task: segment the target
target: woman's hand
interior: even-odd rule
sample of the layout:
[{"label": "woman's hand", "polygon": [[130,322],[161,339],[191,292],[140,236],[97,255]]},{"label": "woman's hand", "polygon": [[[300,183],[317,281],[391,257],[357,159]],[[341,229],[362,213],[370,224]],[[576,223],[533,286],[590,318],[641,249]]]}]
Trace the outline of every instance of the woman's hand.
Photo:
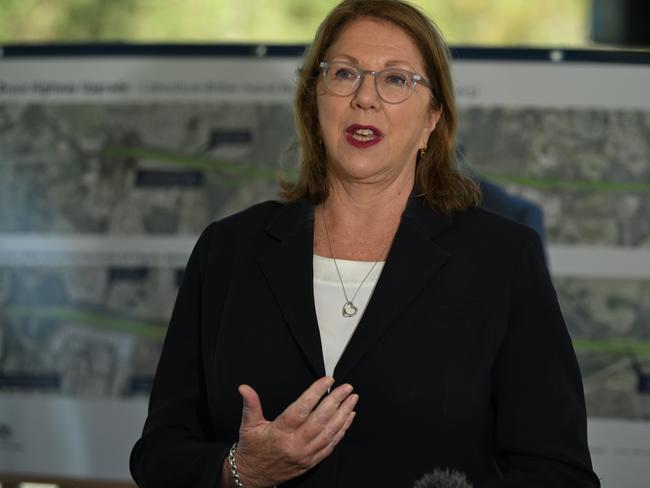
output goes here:
[{"label": "woman's hand", "polygon": [[240,479],[246,488],[264,488],[271,487],[300,475],[319,463],[330,454],[349,428],[355,416],[354,408],[358,400],[358,395],[352,394],[353,388],[348,384],[341,385],[320,401],[335,382],[331,377],[323,377],[315,382],[294,402],[286,408],[284,412],[271,422],[265,419],[259,397],[249,385],[240,385],[239,391],[243,398],[243,409],[236,460]]}]

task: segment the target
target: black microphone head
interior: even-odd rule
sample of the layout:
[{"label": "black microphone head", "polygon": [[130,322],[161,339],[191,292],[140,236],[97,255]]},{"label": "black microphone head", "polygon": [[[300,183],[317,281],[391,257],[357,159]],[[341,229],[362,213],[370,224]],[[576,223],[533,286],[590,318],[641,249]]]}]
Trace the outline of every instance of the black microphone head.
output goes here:
[{"label": "black microphone head", "polygon": [[465,475],[457,471],[448,469],[434,469],[432,473],[425,475],[413,484],[413,488],[472,488],[472,486],[467,479]]}]

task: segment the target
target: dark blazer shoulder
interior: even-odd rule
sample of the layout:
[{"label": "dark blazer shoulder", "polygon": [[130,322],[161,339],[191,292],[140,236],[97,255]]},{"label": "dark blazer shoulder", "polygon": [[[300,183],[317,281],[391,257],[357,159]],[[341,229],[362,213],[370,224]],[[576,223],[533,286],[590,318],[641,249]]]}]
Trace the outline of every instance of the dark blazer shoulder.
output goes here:
[{"label": "dark blazer shoulder", "polygon": [[295,205],[290,203],[286,203],[274,200],[269,200],[254,205],[230,215],[214,221],[208,225],[202,234],[200,239],[207,236],[211,242],[230,235],[237,234],[242,236],[256,233],[264,229],[281,213],[288,207]]},{"label": "dark blazer shoulder", "polygon": [[262,202],[220,219],[214,221],[207,225],[200,235],[193,249],[190,261],[198,261],[201,268],[213,261],[221,253],[229,254],[238,246],[267,226],[269,221],[281,210],[284,204],[278,201],[269,200]]},{"label": "dark blazer shoulder", "polygon": [[285,207],[289,204],[274,200],[268,200],[254,205],[228,216],[215,221],[208,225],[207,230],[211,232],[216,232],[230,230],[243,230],[247,228],[255,229],[264,228],[273,217]]},{"label": "dark blazer shoulder", "polygon": [[541,240],[537,232],[526,225],[515,221],[480,207],[472,207],[470,208],[453,214],[453,220],[455,225],[460,232],[467,233],[474,237],[479,238],[479,242],[483,245],[489,245],[510,248],[513,244],[518,245],[525,243],[536,246],[538,243],[541,247]]},{"label": "dark blazer shoulder", "polygon": [[449,215],[450,223],[442,233],[435,238],[436,243],[455,259],[475,263],[481,269],[488,273],[508,273],[516,270],[524,256],[531,256],[536,262],[539,258],[545,263],[544,252],[540,237],[535,231],[524,225],[478,207],[472,207],[465,210],[453,212]]},{"label": "dark blazer shoulder", "polygon": [[291,232],[303,222],[307,222],[313,218],[313,206],[306,201],[288,202],[283,202],[275,200],[269,200],[254,205],[228,216],[210,223],[201,234],[194,249],[194,253],[200,256],[203,263],[214,260],[216,256],[220,254],[232,257],[249,251],[258,246],[260,242],[270,238],[281,239],[287,232]]}]

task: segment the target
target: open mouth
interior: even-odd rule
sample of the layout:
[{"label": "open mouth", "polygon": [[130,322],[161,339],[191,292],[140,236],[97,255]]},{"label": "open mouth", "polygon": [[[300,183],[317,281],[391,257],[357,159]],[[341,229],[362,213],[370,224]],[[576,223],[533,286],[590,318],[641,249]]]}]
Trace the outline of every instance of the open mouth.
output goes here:
[{"label": "open mouth", "polygon": [[352,133],[352,138],[356,140],[364,142],[368,141],[373,140],[376,136],[373,130],[369,129],[358,129]]},{"label": "open mouth", "polygon": [[353,124],[346,129],[350,139],[357,142],[362,143],[366,143],[374,141],[379,141],[383,135],[380,130],[373,126]]}]

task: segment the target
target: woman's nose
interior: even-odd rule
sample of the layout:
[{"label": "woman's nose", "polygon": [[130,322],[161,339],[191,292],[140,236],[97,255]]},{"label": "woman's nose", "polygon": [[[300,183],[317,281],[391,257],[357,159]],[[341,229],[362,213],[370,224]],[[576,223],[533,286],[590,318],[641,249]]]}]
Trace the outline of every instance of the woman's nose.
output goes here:
[{"label": "woman's nose", "polygon": [[353,97],[353,105],[363,109],[376,108],[379,103],[379,99],[375,84],[375,74],[366,72],[362,77],[358,88]]}]

